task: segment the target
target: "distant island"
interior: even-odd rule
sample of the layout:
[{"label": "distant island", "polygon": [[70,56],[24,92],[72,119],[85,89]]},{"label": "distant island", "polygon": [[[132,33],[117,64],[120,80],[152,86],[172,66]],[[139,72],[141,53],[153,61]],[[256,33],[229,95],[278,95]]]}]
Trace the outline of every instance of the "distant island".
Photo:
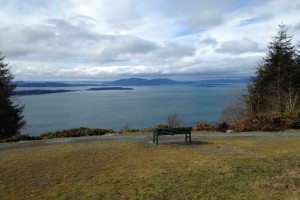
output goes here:
[{"label": "distant island", "polygon": [[34,95],[50,94],[55,93],[59,93],[74,92],[79,90],[62,90],[64,89],[56,90],[42,90],[36,89],[38,90],[21,90],[13,91],[12,94],[13,96],[17,96]]},{"label": "distant island", "polygon": [[90,88],[86,90],[89,91],[94,91],[109,90],[133,90],[133,88],[129,88],[119,87],[103,87],[99,88]]},{"label": "distant island", "polygon": [[84,90],[67,90],[63,89],[55,90],[43,90],[39,89],[33,90],[17,90],[12,92],[12,95],[15,96],[35,95],[51,94],[56,93],[76,92],[79,91],[96,91],[119,90],[133,90],[133,88],[115,87],[100,87],[98,88],[91,88]]},{"label": "distant island", "polygon": [[98,83],[90,83],[84,84],[86,83],[72,83],[72,84],[60,82],[42,82],[20,81],[15,81],[14,84],[16,84],[17,87],[72,87],[89,86],[105,86],[105,85]]}]

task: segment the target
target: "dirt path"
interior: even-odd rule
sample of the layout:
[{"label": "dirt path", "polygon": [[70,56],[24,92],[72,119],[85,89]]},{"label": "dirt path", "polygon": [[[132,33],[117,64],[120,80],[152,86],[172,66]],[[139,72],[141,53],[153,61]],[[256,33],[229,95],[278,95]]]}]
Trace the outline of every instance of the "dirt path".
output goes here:
[{"label": "dirt path", "polygon": [[[45,140],[29,141],[10,143],[0,143],[0,151],[7,150],[22,148],[33,147],[46,146],[60,144],[66,144],[87,142],[104,141],[135,141],[143,143],[152,143],[152,134],[148,135],[139,135],[129,136],[124,135],[104,136],[91,136],[87,137],[67,138],[61,138]],[[232,134],[224,133],[198,133],[192,134],[192,140],[197,141],[207,138],[237,139],[242,138],[263,138],[286,139],[300,139],[300,130],[298,131],[270,133],[266,132],[242,133],[230,133]],[[174,136],[159,136],[159,144],[184,144],[184,135],[176,135]]]}]

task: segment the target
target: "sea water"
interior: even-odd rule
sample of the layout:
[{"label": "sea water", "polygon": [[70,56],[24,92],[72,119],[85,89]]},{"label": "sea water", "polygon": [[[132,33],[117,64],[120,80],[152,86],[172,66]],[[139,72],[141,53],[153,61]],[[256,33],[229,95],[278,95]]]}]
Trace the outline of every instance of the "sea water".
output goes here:
[{"label": "sea water", "polygon": [[[167,86],[150,86],[130,87],[134,90],[104,91],[80,91],[64,93],[38,95],[20,96],[16,99],[21,105],[25,105],[23,113],[26,121],[26,125],[22,132],[32,135],[38,135],[45,132],[84,126],[92,128],[109,128],[117,131],[126,125],[130,128],[147,128],[166,123],[166,119],[169,114],[176,113],[184,126],[192,126],[198,122],[215,123],[219,121],[220,114],[227,105],[234,99],[244,86],[240,85],[216,85],[212,87],[196,87],[192,85],[171,85]],[[48,89],[72,89],[84,90],[91,87],[82,87],[78,88],[45,88]],[[44,88],[33,88],[36,89],[46,89]],[[27,88],[17,88],[20,89],[29,89]]]}]

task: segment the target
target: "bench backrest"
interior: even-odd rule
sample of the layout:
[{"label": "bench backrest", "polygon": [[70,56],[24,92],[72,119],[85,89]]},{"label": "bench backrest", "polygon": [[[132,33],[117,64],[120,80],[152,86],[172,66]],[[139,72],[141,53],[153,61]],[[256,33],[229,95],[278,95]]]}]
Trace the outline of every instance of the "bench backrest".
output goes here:
[{"label": "bench backrest", "polygon": [[155,133],[159,135],[167,135],[182,134],[187,134],[191,133],[192,127],[181,127],[179,128],[159,128],[154,130],[154,134]]}]

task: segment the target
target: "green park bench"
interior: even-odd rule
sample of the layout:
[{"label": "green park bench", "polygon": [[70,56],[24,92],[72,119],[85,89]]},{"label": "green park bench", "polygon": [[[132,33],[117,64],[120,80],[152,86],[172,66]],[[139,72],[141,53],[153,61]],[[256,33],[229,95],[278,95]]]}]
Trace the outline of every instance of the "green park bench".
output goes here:
[{"label": "green park bench", "polygon": [[191,133],[192,127],[182,127],[178,128],[158,128],[154,130],[153,135],[153,145],[155,142],[157,146],[158,144],[158,136],[161,135],[170,135],[181,134],[185,134],[185,142],[187,142],[191,143]]}]

